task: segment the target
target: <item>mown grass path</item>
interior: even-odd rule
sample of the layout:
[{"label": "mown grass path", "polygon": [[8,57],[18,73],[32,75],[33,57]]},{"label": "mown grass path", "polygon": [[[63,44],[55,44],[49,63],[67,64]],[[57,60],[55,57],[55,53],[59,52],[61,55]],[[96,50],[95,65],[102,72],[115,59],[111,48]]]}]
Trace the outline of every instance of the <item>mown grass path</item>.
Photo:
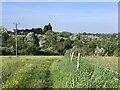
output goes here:
[{"label": "mown grass path", "polygon": [[56,59],[61,57],[49,56],[50,57],[45,56],[37,57],[32,56],[34,57],[28,56],[30,57],[6,57],[2,58],[2,76],[3,80],[2,85],[3,88],[51,88],[53,83],[52,82],[51,77],[51,73],[49,69],[51,65],[55,60]]}]

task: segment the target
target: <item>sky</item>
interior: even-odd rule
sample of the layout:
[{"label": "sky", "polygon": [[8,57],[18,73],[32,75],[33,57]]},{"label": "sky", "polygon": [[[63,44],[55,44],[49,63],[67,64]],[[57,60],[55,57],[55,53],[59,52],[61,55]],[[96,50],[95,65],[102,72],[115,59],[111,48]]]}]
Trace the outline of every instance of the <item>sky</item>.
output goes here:
[{"label": "sky", "polygon": [[18,28],[22,29],[29,28],[43,28],[45,25],[50,23],[53,27],[53,31],[61,32],[62,31],[66,31],[76,33],[86,32],[93,33],[117,33],[118,31],[118,3],[116,2],[2,2],[2,25],[9,29],[7,30],[11,30],[16,26],[12,23],[20,23],[18,26]]}]

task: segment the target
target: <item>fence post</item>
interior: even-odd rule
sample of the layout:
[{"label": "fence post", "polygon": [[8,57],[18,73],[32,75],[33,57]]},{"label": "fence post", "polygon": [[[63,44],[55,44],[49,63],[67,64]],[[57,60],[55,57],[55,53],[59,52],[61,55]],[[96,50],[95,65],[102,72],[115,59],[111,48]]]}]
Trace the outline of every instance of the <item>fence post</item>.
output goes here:
[{"label": "fence post", "polygon": [[72,52],[71,57],[71,62],[73,60],[74,52]]},{"label": "fence post", "polygon": [[71,56],[71,50],[69,56],[70,54],[70,59],[72,55]]},{"label": "fence post", "polygon": [[80,67],[80,53],[78,53],[77,64],[77,71]]}]

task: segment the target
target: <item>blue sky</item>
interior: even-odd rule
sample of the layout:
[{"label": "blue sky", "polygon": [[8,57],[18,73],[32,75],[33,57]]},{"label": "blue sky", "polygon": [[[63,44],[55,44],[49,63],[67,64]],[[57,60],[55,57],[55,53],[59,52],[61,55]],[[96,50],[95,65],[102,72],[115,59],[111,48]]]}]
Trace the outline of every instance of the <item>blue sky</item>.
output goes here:
[{"label": "blue sky", "polygon": [[118,9],[118,3],[116,2],[75,2],[34,2],[3,2],[2,5],[2,24],[10,30],[13,28],[14,28],[14,22],[20,22],[20,26],[19,24],[18,28],[36,28],[40,27],[43,28],[45,24],[51,23],[54,31],[67,31],[75,33],[85,32],[96,33],[111,33],[118,32]]}]

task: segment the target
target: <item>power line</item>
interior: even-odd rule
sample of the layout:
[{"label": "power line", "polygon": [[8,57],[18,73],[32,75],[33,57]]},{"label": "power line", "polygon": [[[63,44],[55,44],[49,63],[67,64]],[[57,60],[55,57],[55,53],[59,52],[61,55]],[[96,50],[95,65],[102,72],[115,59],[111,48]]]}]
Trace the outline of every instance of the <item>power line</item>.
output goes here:
[{"label": "power line", "polygon": [[12,23],[15,24],[15,30],[16,42],[16,57],[17,55],[17,28],[20,23]]}]

